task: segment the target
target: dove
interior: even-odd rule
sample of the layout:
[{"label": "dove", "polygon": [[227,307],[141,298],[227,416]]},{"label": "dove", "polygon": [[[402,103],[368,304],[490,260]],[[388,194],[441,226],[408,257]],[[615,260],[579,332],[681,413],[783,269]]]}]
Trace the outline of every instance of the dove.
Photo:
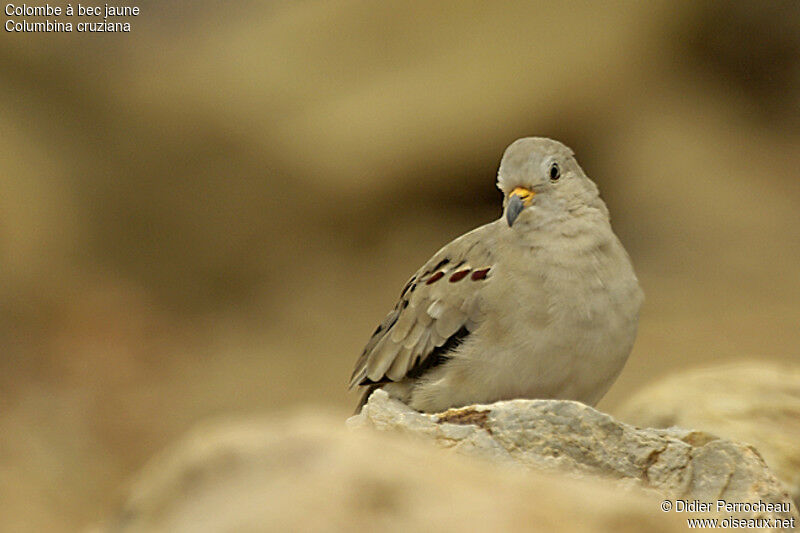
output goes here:
[{"label": "dove", "polygon": [[596,186],[581,169],[571,149],[557,141],[537,136],[515,140],[503,153],[496,182],[503,195],[503,212],[500,218],[460,236],[436,252],[406,283],[395,306],[377,327],[357,361],[349,385],[365,388],[357,413],[374,390],[380,388],[417,411],[433,413],[467,405],[514,399],[568,399],[594,406],[608,390],[621,371],[634,345],[643,294],[628,254],[612,229],[608,210]]}]

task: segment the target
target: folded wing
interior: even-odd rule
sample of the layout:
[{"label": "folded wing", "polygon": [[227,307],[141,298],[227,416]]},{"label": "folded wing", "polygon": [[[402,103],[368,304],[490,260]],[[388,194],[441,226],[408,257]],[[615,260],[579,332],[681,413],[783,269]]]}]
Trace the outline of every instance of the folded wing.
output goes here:
[{"label": "folded wing", "polygon": [[481,321],[480,305],[482,289],[491,281],[493,261],[487,244],[481,238],[487,226],[483,226],[457,239],[438,251],[406,284],[396,305],[374,332],[357,362],[350,381],[350,388],[358,384],[363,386],[400,381],[407,377],[416,377],[429,368],[440,362],[448,350],[458,345]]}]

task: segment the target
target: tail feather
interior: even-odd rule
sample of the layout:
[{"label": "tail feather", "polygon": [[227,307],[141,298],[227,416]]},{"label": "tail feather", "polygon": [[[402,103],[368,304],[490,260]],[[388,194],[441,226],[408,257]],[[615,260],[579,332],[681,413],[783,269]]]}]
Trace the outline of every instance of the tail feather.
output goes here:
[{"label": "tail feather", "polygon": [[377,389],[381,388],[381,384],[374,384],[366,386],[366,389],[362,395],[353,414],[358,415],[368,400],[370,395]]}]

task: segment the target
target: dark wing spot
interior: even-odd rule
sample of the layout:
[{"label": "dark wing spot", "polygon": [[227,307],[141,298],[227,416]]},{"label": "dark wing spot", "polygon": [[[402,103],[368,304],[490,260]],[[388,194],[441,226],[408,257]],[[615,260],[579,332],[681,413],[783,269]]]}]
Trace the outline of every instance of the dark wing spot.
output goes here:
[{"label": "dark wing spot", "polygon": [[442,260],[431,270],[433,271],[437,271],[450,262],[449,258],[446,258]]},{"label": "dark wing spot", "polygon": [[413,292],[416,286],[416,276],[413,276],[409,281],[403,289],[400,296],[402,298],[408,293]]},{"label": "dark wing spot", "polygon": [[[399,313],[393,312],[380,324],[379,324],[371,336],[374,337],[382,333],[391,329],[397,321],[399,317]],[[365,351],[370,347],[369,343],[365,349]]]},{"label": "dark wing spot", "polygon": [[437,281],[443,277],[444,273],[440,271],[439,271],[435,273],[427,280],[426,284],[429,285]]},{"label": "dark wing spot", "polygon": [[471,278],[473,281],[482,280],[486,278],[488,273],[490,270],[490,268],[484,268],[486,269],[477,270],[472,273]]},{"label": "dark wing spot", "polygon": [[450,282],[456,282],[461,280],[466,277],[469,273],[471,269],[465,269],[452,274],[452,275],[449,279]]}]

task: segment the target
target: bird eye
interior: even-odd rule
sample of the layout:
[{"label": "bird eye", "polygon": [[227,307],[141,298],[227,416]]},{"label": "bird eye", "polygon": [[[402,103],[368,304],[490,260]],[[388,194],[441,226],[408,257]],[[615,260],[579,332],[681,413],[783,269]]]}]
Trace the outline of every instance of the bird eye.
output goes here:
[{"label": "bird eye", "polygon": [[560,169],[557,163],[553,162],[551,166],[549,172],[549,176],[551,181],[557,181],[560,177]]}]

